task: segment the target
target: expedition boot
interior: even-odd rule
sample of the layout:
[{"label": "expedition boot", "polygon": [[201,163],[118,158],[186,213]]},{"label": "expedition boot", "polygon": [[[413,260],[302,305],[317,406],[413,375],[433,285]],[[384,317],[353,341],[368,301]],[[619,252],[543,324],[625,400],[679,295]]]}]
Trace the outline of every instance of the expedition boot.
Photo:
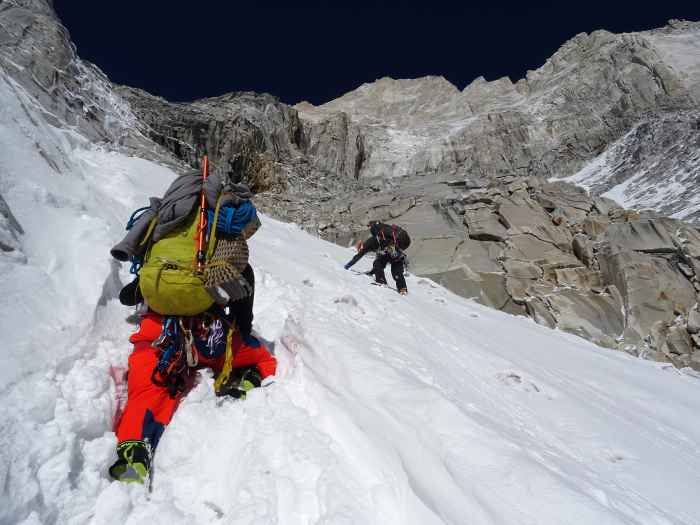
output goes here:
[{"label": "expedition boot", "polygon": [[110,476],[115,480],[127,483],[135,483],[146,484],[150,471],[150,451],[148,446],[144,441],[138,440],[129,440],[118,444],[117,449],[118,460],[110,467],[109,472]]}]

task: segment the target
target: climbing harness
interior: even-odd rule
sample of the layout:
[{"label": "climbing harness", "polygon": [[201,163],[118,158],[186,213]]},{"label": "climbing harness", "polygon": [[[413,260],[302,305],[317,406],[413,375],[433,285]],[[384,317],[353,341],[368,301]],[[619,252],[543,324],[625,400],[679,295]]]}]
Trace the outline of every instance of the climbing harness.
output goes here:
[{"label": "climbing harness", "polygon": [[159,358],[151,377],[154,384],[166,387],[173,398],[186,391],[187,379],[190,370],[198,367],[200,354],[210,359],[225,353],[224,367],[216,380],[215,389],[218,393],[222,391],[223,385],[229,386],[233,360],[235,356],[232,341],[235,326],[227,317],[223,308],[194,317],[186,317],[168,316],[164,318],[162,331],[151,345],[159,350]]},{"label": "climbing harness", "polygon": [[151,379],[154,384],[167,388],[170,396],[174,398],[186,390],[185,374],[187,370],[188,361],[185,348],[186,344],[180,321],[177,317],[169,316],[164,319],[162,332],[151,345],[159,350],[159,359],[152,373]]}]

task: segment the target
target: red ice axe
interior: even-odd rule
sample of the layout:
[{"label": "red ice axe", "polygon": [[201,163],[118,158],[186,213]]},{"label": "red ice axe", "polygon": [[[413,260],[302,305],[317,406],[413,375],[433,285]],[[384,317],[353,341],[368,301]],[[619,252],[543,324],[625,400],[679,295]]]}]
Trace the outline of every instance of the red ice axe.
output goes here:
[{"label": "red ice axe", "polygon": [[201,274],[204,270],[205,260],[204,243],[207,224],[207,220],[206,199],[204,186],[209,173],[208,156],[204,155],[202,163],[202,188],[200,200],[199,220],[197,232],[198,231],[196,261],[196,272]]}]

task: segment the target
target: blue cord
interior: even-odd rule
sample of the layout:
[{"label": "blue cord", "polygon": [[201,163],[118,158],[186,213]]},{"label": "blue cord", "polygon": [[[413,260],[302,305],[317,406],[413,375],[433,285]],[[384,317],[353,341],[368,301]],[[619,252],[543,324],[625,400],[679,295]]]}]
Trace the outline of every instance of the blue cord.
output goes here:
[{"label": "blue cord", "polygon": [[130,268],[130,274],[137,275],[138,275],[140,270],[143,266],[144,260],[142,256],[138,256],[134,255],[132,257],[131,255],[131,260],[132,264]]},{"label": "blue cord", "polygon": [[149,205],[138,209],[133,212],[130,218],[127,223],[126,230],[130,230],[133,226],[141,217],[146,211],[151,209]]}]

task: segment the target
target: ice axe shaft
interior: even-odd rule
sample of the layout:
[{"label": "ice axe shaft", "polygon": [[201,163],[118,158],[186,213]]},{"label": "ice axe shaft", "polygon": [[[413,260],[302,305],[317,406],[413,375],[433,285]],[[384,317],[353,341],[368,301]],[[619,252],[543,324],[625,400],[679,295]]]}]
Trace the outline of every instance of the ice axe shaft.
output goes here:
[{"label": "ice axe shaft", "polygon": [[198,230],[196,261],[196,269],[197,273],[204,273],[205,259],[204,244],[207,225],[207,212],[206,208],[205,183],[209,173],[208,156],[204,155],[202,163],[202,188],[200,198],[200,204]]}]

